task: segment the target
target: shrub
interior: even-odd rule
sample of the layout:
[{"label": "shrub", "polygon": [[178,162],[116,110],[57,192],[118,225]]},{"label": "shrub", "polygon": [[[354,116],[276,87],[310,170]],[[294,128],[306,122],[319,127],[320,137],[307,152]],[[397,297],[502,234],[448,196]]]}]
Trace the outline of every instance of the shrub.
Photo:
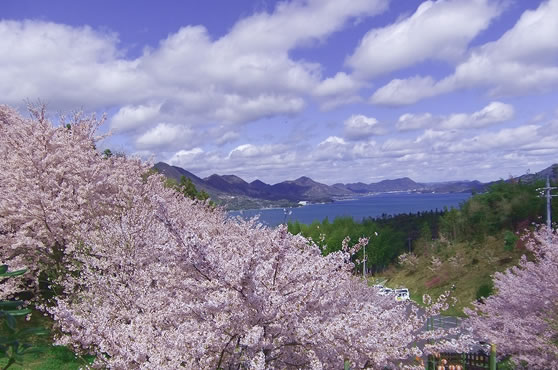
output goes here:
[{"label": "shrub", "polygon": [[488,283],[484,283],[479,286],[476,292],[476,298],[477,300],[481,300],[488,297],[493,294],[493,284],[494,283],[490,282]]},{"label": "shrub", "polygon": [[516,245],[519,238],[516,234],[510,231],[506,231],[504,234],[504,249],[509,252],[513,251]]}]

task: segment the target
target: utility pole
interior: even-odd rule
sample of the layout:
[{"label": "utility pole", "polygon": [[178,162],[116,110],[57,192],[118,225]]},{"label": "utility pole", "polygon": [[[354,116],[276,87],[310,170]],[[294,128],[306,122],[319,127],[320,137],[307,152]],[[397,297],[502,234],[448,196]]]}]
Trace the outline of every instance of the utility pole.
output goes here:
[{"label": "utility pole", "polygon": [[540,188],[536,189],[542,194],[540,195],[546,197],[547,203],[547,218],[546,216],[547,224],[547,229],[549,233],[549,239],[552,232],[551,217],[551,198],[556,196],[558,195],[553,195],[552,196],[551,191],[558,188],[556,187],[551,187],[550,184],[550,180],[548,175],[546,181],[546,185],[544,188]]},{"label": "utility pole", "polygon": [[[366,247],[366,243],[363,248],[363,278],[366,279]],[[377,238],[378,234],[377,231],[376,233],[375,231],[374,233]]]},{"label": "utility pole", "polygon": [[366,279],[366,243],[363,248],[364,248],[363,253],[363,278]]}]

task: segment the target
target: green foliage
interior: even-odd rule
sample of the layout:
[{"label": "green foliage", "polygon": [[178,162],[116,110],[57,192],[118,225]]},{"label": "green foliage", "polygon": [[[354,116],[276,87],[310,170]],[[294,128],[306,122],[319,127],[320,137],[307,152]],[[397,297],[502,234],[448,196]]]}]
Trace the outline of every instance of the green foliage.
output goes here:
[{"label": "green foliage", "polygon": [[[182,175],[179,182],[171,178],[167,178],[165,181],[165,186],[173,188],[184,195],[186,197],[196,200],[205,201],[209,199],[210,197],[208,193],[204,191],[198,191],[192,181],[188,178]],[[211,205],[215,204],[211,201],[209,201]]]},{"label": "green foliage", "polygon": [[[34,309],[29,320],[23,320],[23,317],[18,323],[18,329],[25,329],[35,327],[43,327],[49,329],[52,335],[42,335],[28,338],[35,350],[26,352],[22,357],[22,361],[18,363],[14,363],[8,370],[76,370],[85,368],[89,369],[89,365],[93,363],[95,357],[91,355],[80,355],[75,353],[70,349],[64,346],[57,346],[52,344],[53,341],[52,334],[54,330],[50,330],[55,323],[49,316],[45,316]],[[8,363],[8,358],[0,358],[0,369],[4,368]],[[0,330],[0,337],[7,334],[7,330],[3,326]]]},{"label": "green foliage", "polygon": [[448,239],[453,240],[457,240],[462,233],[463,227],[464,222],[463,217],[461,212],[454,208],[450,210],[446,209],[440,223],[440,232],[444,234]]},{"label": "green foliage", "polygon": [[[490,278],[493,274],[516,264],[524,252],[515,248],[518,238],[518,232],[530,227],[532,222],[540,223],[544,221],[545,210],[545,199],[539,197],[539,193],[536,189],[545,185],[544,180],[531,184],[501,181],[490,187],[487,192],[475,195],[457,209],[447,210],[436,218],[423,220],[430,226],[433,238],[440,236],[439,240],[429,242],[423,237],[428,234],[426,229],[418,219],[409,224],[419,225],[419,237],[413,245],[414,252],[418,259],[417,267],[403,266],[391,267],[382,272],[382,276],[388,279],[387,285],[391,287],[404,286],[409,287],[413,298],[418,299],[425,293],[435,296],[450,289],[458,301],[451,314],[463,315],[462,309],[474,301],[492,295],[494,288]],[[413,233],[407,226],[400,223],[392,223],[391,227]],[[433,256],[440,260],[442,266],[433,270],[432,261]],[[552,202],[553,212],[558,215],[558,202]],[[434,287],[432,282],[439,282]]]},{"label": "green foliage", "polygon": [[[369,238],[369,242],[366,248],[367,271],[374,271],[385,267],[399,255],[405,248],[407,239],[405,234],[386,225],[381,226],[375,221],[370,219],[364,220],[360,223],[356,222],[351,217],[337,217],[332,223],[326,218],[321,223],[316,221],[309,225],[300,224],[299,222],[288,223],[288,228],[291,233],[296,234],[301,234],[306,237],[310,238],[320,246],[324,255],[341,250],[343,241],[347,236],[350,238],[349,247],[351,247],[358,242],[361,237]],[[364,249],[362,249],[352,257],[362,262],[363,258]],[[362,264],[356,268],[362,270]]]},{"label": "green foliage", "polygon": [[504,236],[504,249],[507,251],[513,251],[518,240],[518,236],[514,233],[510,231],[505,231]]},{"label": "green foliage", "polygon": [[484,298],[486,298],[493,294],[493,283],[491,280],[490,282],[484,283],[479,286],[476,293],[476,299],[478,300]]},{"label": "green foliage", "polygon": [[[38,347],[42,352],[28,353],[23,356],[24,360],[22,364],[15,364],[9,369],[12,370],[77,370],[86,368],[89,369],[95,358],[91,355],[79,356],[66,347],[62,346],[44,345]],[[0,360],[0,367],[5,365],[6,361]]]},{"label": "green foliage", "polygon": [[[492,185],[486,193],[475,195],[462,205],[460,210],[453,209],[445,213],[441,221],[440,231],[448,239],[452,241],[473,241],[477,243],[483,242],[487,236],[497,234],[504,230],[520,230],[526,228],[533,222],[541,222],[545,209],[545,201],[539,195],[537,188],[545,185],[543,181],[530,184],[511,181],[507,182],[501,181]],[[553,204],[553,210],[558,211],[557,207]]]},{"label": "green foliage", "polygon": [[[433,234],[438,232],[442,211],[432,211],[413,214],[401,214],[393,216],[383,215],[378,218],[366,218],[359,223],[348,217],[338,217],[331,223],[327,217],[321,222],[315,221],[309,225],[302,224],[297,221],[288,223],[288,230],[294,234],[301,234],[306,237],[310,238],[320,246],[324,255],[340,250],[342,246],[342,242],[347,236],[351,239],[349,246],[353,245],[362,237],[370,238],[366,250],[367,271],[374,272],[382,270],[396,259],[401,253],[408,251],[409,245],[413,240],[424,239],[431,241]],[[360,250],[353,258],[362,261],[364,250]],[[362,272],[362,264],[356,266],[357,270]]]},{"label": "green foliage", "polygon": [[[26,328],[18,329],[16,317],[24,316],[31,313],[31,309],[22,309],[23,301],[14,300],[10,301],[3,299],[0,303],[0,318],[4,323],[3,333],[0,337],[0,359],[7,358],[7,363],[2,369],[7,369],[14,364],[23,362],[23,356],[26,354],[39,351],[40,349],[32,344],[29,340],[35,336],[49,334],[47,329],[40,327]],[[6,279],[24,274],[26,270],[20,270],[9,272],[7,264],[0,266],[0,278],[3,278],[2,282],[6,282]]]},{"label": "green foliage", "polygon": [[427,221],[424,221],[421,226],[420,229],[420,238],[425,241],[431,241],[432,239],[432,232],[430,226]]}]

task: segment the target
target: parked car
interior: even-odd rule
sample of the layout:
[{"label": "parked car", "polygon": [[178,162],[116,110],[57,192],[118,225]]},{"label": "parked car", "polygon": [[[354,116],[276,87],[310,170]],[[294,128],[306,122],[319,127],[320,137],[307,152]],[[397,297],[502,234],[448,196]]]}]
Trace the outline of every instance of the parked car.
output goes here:
[{"label": "parked car", "polygon": [[393,289],[389,288],[385,288],[381,289],[378,293],[378,294],[383,295],[389,295],[394,293]]},{"label": "parked car", "polygon": [[396,301],[401,302],[409,300],[410,298],[408,291],[402,291],[404,292],[400,292],[396,293],[395,298]]},{"label": "parked car", "polygon": [[373,288],[379,289],[380,290],[384,288],[384,286],[380,284],[375,284],[377,285],[373,285]]},{"label": "parked car", "polygon": [[408,289],[406,288],[397,288],[399,289],[395,289],[395,293],[397,294],[398,293],[406,293],[408,295],[410,294]]}]

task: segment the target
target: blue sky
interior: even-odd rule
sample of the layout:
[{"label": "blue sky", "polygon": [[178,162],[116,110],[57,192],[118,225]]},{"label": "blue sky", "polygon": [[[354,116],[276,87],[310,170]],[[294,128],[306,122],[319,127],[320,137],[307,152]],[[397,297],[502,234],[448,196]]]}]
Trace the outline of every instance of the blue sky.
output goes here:
[{"label": "blue sky", "polygon": [[101,146],[155,161],[164,161],[189,170],[202,177],[215,173],[239,175],[249,182],[257,178],[270,184],[304,175],[325,183],[370,181],[407,176],[421,182],[468,179],[487,181],[538,171],[558,161],[558,0],[437,0],[292,0],[116,1],[108,0],[56,1],[3,0],[0,4],[0,102],[24,110],[25,100],[46,102],[52,115],[77,109],[108,115],[103,129],[113,133]]}]

